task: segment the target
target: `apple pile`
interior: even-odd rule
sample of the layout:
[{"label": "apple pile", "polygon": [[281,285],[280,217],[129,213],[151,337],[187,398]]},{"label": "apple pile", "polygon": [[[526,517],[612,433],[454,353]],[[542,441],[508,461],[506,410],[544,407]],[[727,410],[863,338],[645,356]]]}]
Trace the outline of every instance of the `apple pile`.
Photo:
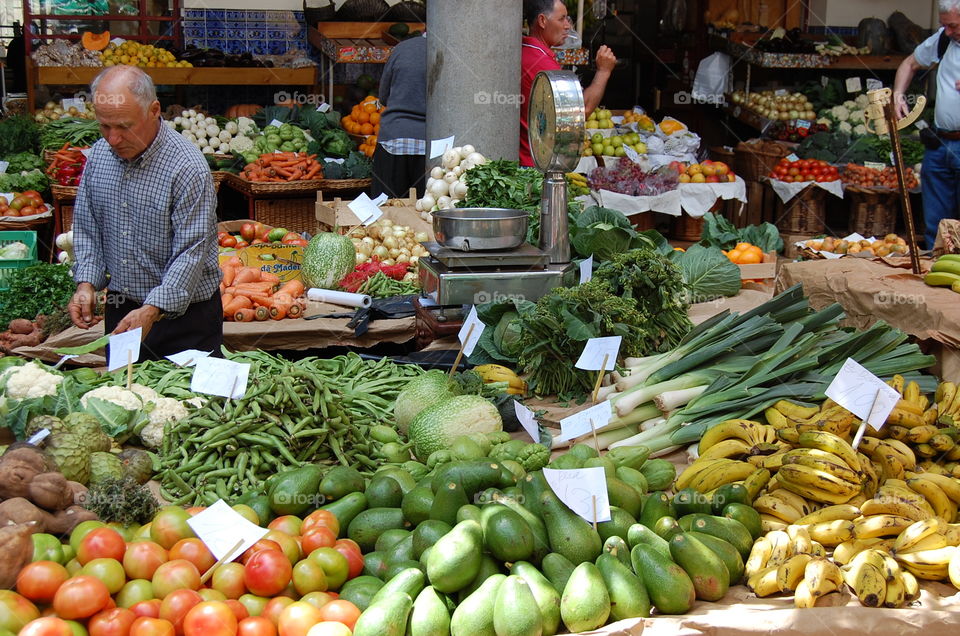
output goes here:
[{"label": "apple pile", "polygon": [[585,124],[587,129],[610,129],[614,128],[614,124],[612,120],[612,114],[610,110],[602,107],[594,110],[587,119]]},{"label": "apple pile", "polygon": [[679,183],[713,183],[736,182],[736,175],[726,163],[717,161],[706,160],[700,163],[695,163],[687,165],[682,162],[671,162],[670,166],[679,173]]},{"label": "apple pile", "polygon": [[283,228],[273,228],[258,222],[247,222],[242,225],[238,235],[223,231],[218,232],[218,244],[222,251],[240,249],[253,245],[268,244],[296,245],[302,247],[307,246],[307,240],[297,233]]},{"label": "apple pile", "polygon": [[585,140],[582,156],[597,156],[601,155],[621,157],[626,155],[625,146],[628,146],[639,154],[646,154],[647,146],[641,139],[639,133],[633,132],[606,137],[601,133],[597,132]]}]

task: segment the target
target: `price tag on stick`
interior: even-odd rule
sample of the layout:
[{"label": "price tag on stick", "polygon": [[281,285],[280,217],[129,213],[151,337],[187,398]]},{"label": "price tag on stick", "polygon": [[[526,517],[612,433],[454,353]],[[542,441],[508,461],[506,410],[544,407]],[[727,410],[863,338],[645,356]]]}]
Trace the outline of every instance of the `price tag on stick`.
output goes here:
[{"label": "price tag on stick", "polygon": [[515,413],[521,425],[524,429],[537,444],[540,441],[539,428],[534,412],[517,400],[514,400]]},{"label": "price tag on stick", "polygon": [[197,360],[196,366],[191,381],[191,391],[230,398],[242,398],[246,391],[250,367],[249,363],[239,363],[219,358],[205,357]]},{"label": "price tag on stick", "polygon": [[461,344],[460,350],[450,371],[450,377],[452,378],[458,367],[461,360],[464,355],[468,356],[472,354],[481,336],[485,326],[483,322],[478,317],[475,306],[471,306],[471,309],[466,318],[458,334],[458,338]]},{"label": "price tag on stick", "polygon": [[348,207],[362,224],[367,226],[373,223],[382,217],[382,212],[376,203],[365,193],[361,193],[356,199],[348,203]]},{"label": "price tag on stick", "polygon": [[579,263],[579,281],[581,285],[592,280],[594,259],[593,258],[593,254]]},{"label": "price tag on stick", "polygon": [[583,469],[561,470],[544,468],[543,472],[545,479],[559,499],[569,508],[580,517],[591,523],[603,522],[611,520],[609,501],[604,470],[601,466]]},{"label": "price tag on stick", "polygon": [[235,511],[221,499],[206,509],[188,519],[187,523],[217,559],[225,560],[233,556],[241,554],[267,534],[268,530],[254,524]]},{"label": "price tag on stick", "polygon": [[108,342],[109,350],[108,371],[112,371],[126,366],[132,361],[136,361],[140,355],[140,349],[142,329],[138,328],[119,334],[111,335]]},{"label": "price tag on stick", "polygon": [[453,147],[455,136],[452,135],[442,139],[431,140],[430,145],[430,159],[442,156],[445,152]]},{"label": "price tag on stick", "polygon": [[825,392],[827,396],[864,421],[856,435],[854,449],[858,445],[867,424],[878,430],[883,426],[887,418],[900,399],[900,394],[853,359],[848,358]]},{"label": "price tag on stick", "polygon": [[597,370],[598,374],[592,393],[592,401],[597,401],[598,394],[605,371],[612,371],[615,367],[617,357],[622,340],[622,336],[614,336],[610,337],[596,338],[588,340],[580,357],[575,366],[586,370]]},{"label": "price tag on stick", "polygon": [[605,401],[560,420],[561,433],[557,441],[569,441],[590,434],[598,429],[602,429],[609,423],[612,416],[612,408],[610,403]]},{"label": "price tag on stick", "polygon": [[213,353],[209,351],[202,351],[194,349],[189,349],[178,353],[166,356],[166,358],[178,366],[185,367],[194,366],[197,360],[201,358],[210,356]]}]

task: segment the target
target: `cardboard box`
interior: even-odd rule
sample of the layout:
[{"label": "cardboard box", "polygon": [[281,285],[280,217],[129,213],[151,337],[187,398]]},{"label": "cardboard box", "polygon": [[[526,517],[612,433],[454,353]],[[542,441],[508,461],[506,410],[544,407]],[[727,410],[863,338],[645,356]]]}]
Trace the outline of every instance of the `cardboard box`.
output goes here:
[{"label": "cardboard box", "polygon": [[[414,189],[410,189],[409,197],[405,198],[387,200],[380,208],[383,213],[383,217],[401,225],[409,226],[414,232],[424,232],[433,240],[433,231],[432,224],[423,219],[415,208],[417,197]],[[322,192],[318,191],[316,207],[316,218],[319,223],[329,229],[336,227],[342,228],[342,231],[359,225],[359,221],[347,205],[351,201],[337,197],[331,200],[325,200]]]},{"label": "cardboard box", "polygon": [[[239,257],[244,266],[255,266],[265,272],[276,274],[282,282],[300,278],[300,273],[304,247],[271,243],[267,244],[252,245],[238,250],[221,251],[218,256],[218,262],[222,264],[234,256]],[[247,220],[226,221],[218,223],[218,230],[233,233],[239,232],[242,225],[253,221]],[[265,229],[273,229],[269,226],[264,226]]]},{"label": "cardboard box", "polygon": [[777,254],[773,251],[764,254],[763,262],[755,264],[748,264],[738,265],[741,273],[741,280],[766,279],[771,279],[776,278],[777,272]]}]

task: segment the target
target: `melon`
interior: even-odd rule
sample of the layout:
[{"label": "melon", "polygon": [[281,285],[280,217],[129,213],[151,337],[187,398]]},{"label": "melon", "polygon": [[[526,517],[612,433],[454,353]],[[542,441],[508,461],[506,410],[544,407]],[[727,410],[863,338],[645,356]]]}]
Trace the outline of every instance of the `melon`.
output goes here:
[{"label": "melon", "polygon": [[356,253],[354,245],[348,237],[330,232],[318,234],[311,239],[304,250],[301,268],[301,275],[306,288],[336,289],[344,277],[356,267]]},{"label": "melon", "polygon": [[414,446],[413,450],[417,458],[424,462],[435,451],[449,448],[454,437],[476,433],[485,434],[502,430],[502,419],[498,410],[491,402],[478,395],[459,395],[442,400],[424,409],[410,422],[408,436]]},{"label": "melon", "polygon": [[406,433],[410,423],[421,411],[438,402],[459,394],[460,390],[456,382],[450,379],[446,372],[438,370],[431,370],[426,373],[409,381],[400,392],[395,400],[394,414],[397,427],[401,432]]}]

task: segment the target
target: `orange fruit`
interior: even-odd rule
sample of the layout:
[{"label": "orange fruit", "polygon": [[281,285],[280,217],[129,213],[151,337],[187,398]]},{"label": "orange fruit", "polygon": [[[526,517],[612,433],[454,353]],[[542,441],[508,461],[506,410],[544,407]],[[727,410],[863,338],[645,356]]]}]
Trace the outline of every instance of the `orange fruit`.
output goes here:
[{"label": "orange fruit", "polygon": [[364,124],[369,122],[369,113],[365,111],[361,111],[356,117],[354,117],[355,121],[360,124]]},{"label": "orange fruit", "polygon": [[373,126],[369,123],[365,123],[361,125],[361,134],[367,135],[371,135],[373,132]]},{"label": "orange fruit", "polygon": [[756,250],[748,250],[741,253],[738,264],[754,264],[762,262],[762,252],[758,249]]},{"label": "orange fruit", "polygon": [[734,263],[739,264],[742,253],[740,250],[734,249],[727,253],[728,258]]},{"label": "orange fruit", "polygon": [[749,243],[745,242],[741,242],[736,245],[735,249],[741,251],[748,249],[753,246]]},{"label": "orange fruit", "polygon": [[375,111],[371,113],[370,112],[369,120],[371,124],[375,125],[379,124],[380,118],[381,117],[379,112]]},{"label": "orange fruit", "polygon": [[377,108],[375,102],[365,102],[362,106],[362,110],[367,113],[376,112]]}]

